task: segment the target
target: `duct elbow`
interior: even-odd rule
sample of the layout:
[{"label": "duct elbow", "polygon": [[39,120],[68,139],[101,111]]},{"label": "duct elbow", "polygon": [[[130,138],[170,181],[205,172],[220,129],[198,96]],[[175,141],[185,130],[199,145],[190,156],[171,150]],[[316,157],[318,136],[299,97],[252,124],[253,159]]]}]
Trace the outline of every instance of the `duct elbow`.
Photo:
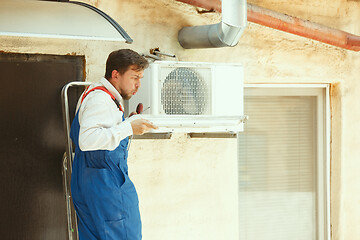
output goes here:
[{"label": "duct elbow", "polygon": [[218,24],[218,30],[216,38],[214,35],[214,40],[212,41],[216,41],[217,38],[222,43],[218,43],[219,47],[225,46],[228,47],[233,47],[237,45],[239,41],[239,40],[243,33],[246,27],[246,23],[242,26],[232,26],[227,24],[223,22],[222,22]]},{"label": "duct elbow", "polygon": [[180,30],[178,36],[178,40],[181,46],[186,49],[207,48],[231,47],[236,46],[239,40],[245,29],[245,27],[240,27],[230,26],[222,22],[211,25],[198,26],[190,27],[185,27]]},{"label": "duct elbow", "polygon": [[230,47],[236,46],[247,25],[247,5],[245,0],[222,0],[223,9],[223,13],[222,20],[220,23],[209,25],[188,27],[184,27],[179,31],[178,36],[178,40],[181,46],[186,49],[207,48]]}]

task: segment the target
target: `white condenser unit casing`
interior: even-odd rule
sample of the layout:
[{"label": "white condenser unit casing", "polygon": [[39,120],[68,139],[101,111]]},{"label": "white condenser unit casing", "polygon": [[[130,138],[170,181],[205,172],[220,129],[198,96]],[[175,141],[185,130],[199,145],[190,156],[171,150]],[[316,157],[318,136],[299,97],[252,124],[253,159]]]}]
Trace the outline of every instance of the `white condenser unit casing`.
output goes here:
[{"label": "white condenser unit casing", "polygon": [[144,112],[131,118],[144,118],[149,120],[160,128],[153,132],[236,132],[243,131],[243,123],[245,119],[243,112],[243,81],[244,77],[243,68],[241,64],[219,63],[183,62],[163,61],[155,61],[145,70],[139,91],[129,100],[125,102],[126,115],[135,110],[139,102],[143,104]]}]

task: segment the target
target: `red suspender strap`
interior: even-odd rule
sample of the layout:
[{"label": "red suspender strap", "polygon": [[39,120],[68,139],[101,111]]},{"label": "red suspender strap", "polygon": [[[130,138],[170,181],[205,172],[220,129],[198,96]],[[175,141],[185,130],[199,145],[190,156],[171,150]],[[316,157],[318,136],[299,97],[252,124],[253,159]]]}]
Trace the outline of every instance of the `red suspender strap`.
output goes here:
[{"label": "red suspender strap", "polygon": [[117,100],[113,95],[114,94],[111,94],[109,90],[102,86],[97,86],[99,87],[95,87],[89,90],[87,89],[90,87],[87,87],[82,97],[81,102],[82,103],[85,97],[91,92],[95,90],[101,90],[105,92],[110,95],[110,96],[115,103],[122,112],[124,112],[122,108],[122,107]]}]

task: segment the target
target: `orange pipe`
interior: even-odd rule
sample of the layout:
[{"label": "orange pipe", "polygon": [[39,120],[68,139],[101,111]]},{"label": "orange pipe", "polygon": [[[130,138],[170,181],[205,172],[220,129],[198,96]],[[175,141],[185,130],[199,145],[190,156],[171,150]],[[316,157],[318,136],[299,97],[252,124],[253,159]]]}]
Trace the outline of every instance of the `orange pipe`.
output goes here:
[{"label": "orange pipe", "polygon": [[[247,4],[248,8],[247,15],[249,21],[275,29],[301,36],[346,49],[356,51],[360,51],[360,36],[322,25],[290,16],[257,6],[251,4]],[[177,1],[193,5],[194,6],[204,8],[209,10],[211,9],[221,13],[221,0],[177,0]]]}]

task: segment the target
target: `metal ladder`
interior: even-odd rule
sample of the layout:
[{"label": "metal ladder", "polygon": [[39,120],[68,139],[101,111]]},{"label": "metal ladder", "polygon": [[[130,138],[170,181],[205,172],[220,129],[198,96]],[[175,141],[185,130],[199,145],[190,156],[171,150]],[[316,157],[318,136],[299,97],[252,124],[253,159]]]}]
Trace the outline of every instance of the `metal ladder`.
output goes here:
[{"label": "metal ladder", "polygon": [[72,165],[74,157],[72,146],[72,142],[70,138],[70,123],[71,125],[70,119],[69,106],[68,91],[70,87],[89,86],[92,82],[80,82],[74,81],[76,82],[71,82],[67,84],[63,87],[61,92],[62,106],[63,120],[64,126],[66,147],[66,151],[63,156],[62,165],[63,186],[66,202],[67,212],[68,240],[78,240],[79,238],[78,236],[77,219],[71,197],[70,188],[71,177],[72,169]]}]

